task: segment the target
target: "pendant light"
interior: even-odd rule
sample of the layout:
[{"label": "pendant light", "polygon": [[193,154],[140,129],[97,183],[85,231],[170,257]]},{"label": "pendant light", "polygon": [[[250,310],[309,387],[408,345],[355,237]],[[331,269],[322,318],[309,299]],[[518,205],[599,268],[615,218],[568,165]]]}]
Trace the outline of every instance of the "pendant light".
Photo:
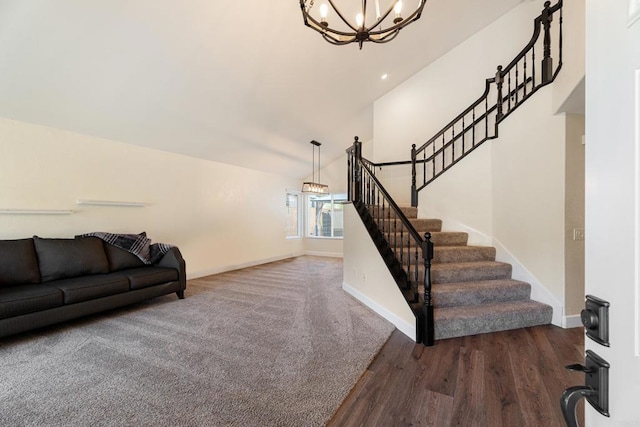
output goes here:
[{"label": "pendant light", "polygon": [[318,177],[318,181],[320,181],[320,149],[321,143],[317,141],[313,140],[309,142],[313,145],[312,168],[312,182],[304,182],[302,188],[302,192],[308,193],[323,194],[329,194],[329,190],[328,185],[322,184],[315,181],[315,169],[316,165],[315,160],[315,152],[317,147],[318,155],[318,161],[317,165]]}]

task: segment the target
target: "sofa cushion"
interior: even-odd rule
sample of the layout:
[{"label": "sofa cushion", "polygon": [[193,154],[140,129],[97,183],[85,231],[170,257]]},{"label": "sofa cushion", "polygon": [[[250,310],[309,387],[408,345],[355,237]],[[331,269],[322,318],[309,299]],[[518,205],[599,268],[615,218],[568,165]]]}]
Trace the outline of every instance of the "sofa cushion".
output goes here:
[{"label": "sofa cushion", "polygon": [[111,274],[100,274],[59,280],[48,283],[49,285],[61,290],[64,297],[64,304],[71,304],[98,298],[125,292],[129,291],[129,282],[127,278],[123,276],[118,276]]},{"label": "sofa cushion", "polygon": [[162,267],[144,267],[133,269],[123,270],[116,273],[111,273],[114,275],[119,275],[127,278],[130,284],[130,289],[133,290],[140,289],[172,281],[177,281],[179,277],[177,269]]},{"label": "sofa cushion", "polygon": [[37,257],[34,246],[33,239],[21,239],[19,240],[0,240],[0,287],[17,285],[22,284],[35,284],[40,282],[40,274]]},{"label": "sofa cushion", "polygon": [[46,285],[21,285],[17,286],[0,288],[0,319],[16,316],[57,307],[63,305],[63,292],[56,288]]},{"label": "sofa cushion", "polygon": [[91,274],[108,273],[109,267],[102,241],[98,238],[92,237],[69,239],[45,239],[34,236],[34,242],[43,283],[59,279],[75,277]]},{"label": "sofa cushion", "polygon": [[111,272],[144,266],[145,264],[140,258],[128,251],[105,242],[104,247],[108,259],[109,269]]}]

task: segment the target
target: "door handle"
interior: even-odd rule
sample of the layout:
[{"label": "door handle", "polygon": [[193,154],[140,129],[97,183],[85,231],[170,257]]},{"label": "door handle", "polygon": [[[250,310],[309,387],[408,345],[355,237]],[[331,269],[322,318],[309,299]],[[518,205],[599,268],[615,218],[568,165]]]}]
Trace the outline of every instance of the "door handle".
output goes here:
[{"label": "door handle", "polygon": [[562,394],[561,401],[561,408],[567,427],[579,427],[577,422],[576,409],[579,400],[584,397],[594,397],[598,395],[598,391],[594,390],[587,386],[575,386],[566,389]]},{"label": "door handle", "polygon": [[575,411],[577,404],[581,398],[585,398],[595,409],[603,415],[609,417],[608,406],[608,372],[610,365],[591,350],[587,350],[585,358],[585,365],[577,364],[566,366],[566,368],[573,371],[584,372],[585,376],[585,385],[567,388],[563,393],[560,400],[561,408],[565,421],[568,427],[578,427],[577,419]]}]

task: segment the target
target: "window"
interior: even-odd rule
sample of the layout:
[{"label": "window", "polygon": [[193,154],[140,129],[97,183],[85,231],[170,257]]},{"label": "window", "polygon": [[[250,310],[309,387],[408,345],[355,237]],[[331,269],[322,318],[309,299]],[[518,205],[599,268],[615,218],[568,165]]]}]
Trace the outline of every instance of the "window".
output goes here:
[{"label": "window", "polygon": [[331,194],[327,195],[309,195],[307,199],[307,237],[339,238],[343,237],[343,202],[347,200],[346,194]]},{"label": "window", "polygon": [[300,194],[296,193],[286,193],[286,221],[285,225],[286,237],[288,239],[301,237],[301,213],[299,208],[300,206]]}]

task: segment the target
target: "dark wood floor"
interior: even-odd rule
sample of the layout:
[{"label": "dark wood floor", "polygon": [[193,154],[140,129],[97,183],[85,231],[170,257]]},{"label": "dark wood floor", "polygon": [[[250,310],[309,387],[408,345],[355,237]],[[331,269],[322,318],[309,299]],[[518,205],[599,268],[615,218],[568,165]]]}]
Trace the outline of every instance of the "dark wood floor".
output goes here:
[{"label": "dark wood floor", "polygon": [[[584,361],[584,337],[582,328],[564,329],[548,325],[538,327],[438,341],[433,348],[417,345],[400,332],[395,331],[328,424],[328,426],[455,426],[518,427],[523,426],[542,427],[565,426],[559,404],[561,393],[567,387],[584,383],[584,374],[567,371],[563,366]],[[581,402],[578,410],[580,422],[582,426],[584,406]]]}]

